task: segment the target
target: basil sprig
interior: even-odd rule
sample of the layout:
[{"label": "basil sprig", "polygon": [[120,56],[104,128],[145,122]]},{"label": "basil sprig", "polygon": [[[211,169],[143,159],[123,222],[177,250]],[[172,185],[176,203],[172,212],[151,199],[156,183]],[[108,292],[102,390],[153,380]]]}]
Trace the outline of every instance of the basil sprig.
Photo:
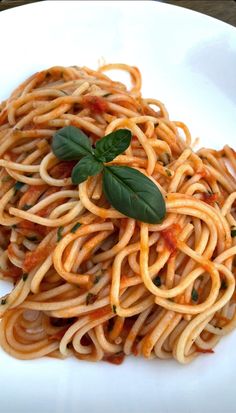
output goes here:
[{"label": "basil sprig", "polygon": [[147,177],[136,169],[125,166],[104,165],[104,163],[112,161],[117,156],[122,153],[129,147],[131,140],[131,132],[126,129],[120,129],[105,136],[97,142],[95,148],[93,148],[87,136],[79,129],[72,126],[68,126],[59,130],[54,134],[52,142],[52,150],[55,156],[61,160],[80,160],[73,168],[71,178],[73,184],[80,184],[88,178],[102,172],[103,186],[103,191],[105,196],[112,206],[120,212],[127,216],[137,220],[153,224],[161,222],[165,216],[166,212],[165,202],[161,193],[157,186]]}]

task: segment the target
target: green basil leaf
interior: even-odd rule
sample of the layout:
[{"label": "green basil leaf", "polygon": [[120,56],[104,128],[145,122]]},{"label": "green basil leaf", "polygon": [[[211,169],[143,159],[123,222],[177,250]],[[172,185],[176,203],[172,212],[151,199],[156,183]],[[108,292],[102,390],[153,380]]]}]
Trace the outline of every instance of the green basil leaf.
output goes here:
[{"label": "green basil leaf", "polygon": [[160,223],[165,216],[166,212],[165,202],[161,193],[156,185],[152,181],[139,171],[129,167],[123,166],[104,166],[103,185],[103,191],[107,199],[115,209],[127,216],[138,220],[152,224]]},{"label": "green basil leaf", "polygon": [[81,223],[77,222],[79,223],[77,223],[72,227],[70,231],[71,233],[75,233],[77,230],[81,225]]},{"label": "green basil leaf", "polygon": [[89,176],[93,176],[97,174],[102,171],[103,167],[102,163],[96,160],[93,156],[89,155],[84,157],[75,165],[75,166],[72,171],[72,175],[71,176],[73,185],[74,184],[78,184],[86,180]]},{"label": "green basil leaf", "polygon": [[76,160],[82,157],[92,153],[92,148],[89,140],[86,134],[78,128],[71,126],[67,126],[57,131],[54,135],[52,141],[52,150],[54,154],[58,159],[63,160]]},{"label": "green basil leaf", "polygon": [[232,228],[231,229],[231,237],[236,237],[236,228],[234,227]]},{"label": "green basil leaf", "polygon": [[129,147],[131,140],[131,132],[126,129],[121,129],[107,135],[98,141],[97,140],[95,151],[94,149],[94,154],[97,159],[102,162],[109,162],[113,160],[117,156],[125,151]]},{"label": "green basil leaf", "polygon": [[198,301],[198,297],[199,298],[197,290],[194,288],[193,289],[191,295],[192,301],[196,301],[194,302]]}]

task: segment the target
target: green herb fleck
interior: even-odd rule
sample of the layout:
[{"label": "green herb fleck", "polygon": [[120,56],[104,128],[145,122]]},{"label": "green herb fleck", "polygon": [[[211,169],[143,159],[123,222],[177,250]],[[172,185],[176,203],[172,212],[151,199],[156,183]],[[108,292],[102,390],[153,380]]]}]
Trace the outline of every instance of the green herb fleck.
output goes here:
[{"label": "green herb fleck", "polygon": [[27,239],[28,240],[33,242],[38,241],[38,238],[35,236],[28,236],[26,237]]},{"label": "green herb fleck", "polygon": [[4,183],[9,181],[13,178],[12,177],[8,175],[2,178],[2,183]]},{"label": "green herb fleck", "polygon": [[23,281],[26,281],[28,277],[28,274],[27,273],[23,273],[22,278]]},{"label": "green herb fleck", "polygon": [[63,235],[62,237],[62,232],[64,228],[63,226],[60,226],[57,231],[57,242],[58,242],[62,239]]},{"label": "green herb fleck", "polygon": [[5,305],[7,302],[7,298],[2,298],[1,301],[1,305]]},{"label": "green herb fleck", "polygon": [[198,301],[198,297],[199,298],[197,290],[194,288],[193,288],[191,296],[193,302],[194,300],[195,302]]},{"label": "green herb fleck", "polygon": [[18,182],[15,183],[14,187],[15,191],[17,191],[21,189],[25,184],[26,183],[23,183],[18,181]]},{"label": "green herb fleck", "polygon": [[76,223],[72,228],[70,232],[73,233],[75,233],[77,230],[81,225],[80,223]]},{"label": "green herb fleck", "polygon": [[231,230],[231,237],[236,237],[236,229],[234,226]]},{"label": "green herb fleck", "polygon": [[170,163],[170,155],[167,153],[163,153],[161,156],[161,158],[163,162],[164,165],[166,165]]},{"label": "green herb fleck", "polygon": [[94,284],[97,284],[99,281],[101,277],[102,276],[96,275],[94,279]]},{"label": "green herb fleck", "polygon": [[111,93],[106,93],[106,94],[102,96],[104,97],[108,97],[112,95]]},{"label": "green herb fleck", "polygon": [[223,290],[226,290],[228,286],[227,287],[227,283],[225,279],[222,279],[221,282],[221,287],[219,287]]},{"label": "green herb fleck", "polygon": [[161,285],[161,280],[160,276],[157,276],[153,281],[154,284],[158,287],[162,286]]},{"label": "green herb fleck", "polygon": [[117,314],[116,307],[116,305],[112,305],[112,310],[114,314]]},{"label": "green herb fleck", "polygon": [[92,304],[96,301],[97,297],[97,296],[91,293],[88,293],[86,299],[86,305]]},{"label": "green herb fleck", "polygon": [[169,169],[165,169],[166,175],[170,177],[172,176],[172,174],[170,170]]},{"label": "green herb fleck", "polygon": [[112,318],[108,320],[107,327],[107,331],[110,332],[113,330],[114,324],[114,319]]},{"label": "green herb fleck", "polygon": [[31,209],[33,205],[25,204],[22,208],[22,210],[26,211],[30,209],[30,207]]}]

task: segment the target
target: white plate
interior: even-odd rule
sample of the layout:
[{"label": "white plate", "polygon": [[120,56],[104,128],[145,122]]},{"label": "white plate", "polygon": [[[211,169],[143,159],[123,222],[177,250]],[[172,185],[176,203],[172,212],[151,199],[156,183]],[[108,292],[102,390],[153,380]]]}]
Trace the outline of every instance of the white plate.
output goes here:
[{"label": "white plate", "polygon": [[[164,102],[169,110],[172,118],[187,122],[194,137],[199,135],[204,145],[219,147],[227,143],[235,146],[236,126],[236,30],[232,27],[209,17],[177,7],[151,2],[100,2],[52,1],[23,6],[0,14],[1,63],[0,68],[0,100],[6,98],[15,86],[33,72],[52,65],[85,65],[97,69],[99,59],[104,58],[106,62],[125,62],[139,67],[143,75],[143,90],[145,97],[157,97]],[[234,413],[236,403],[235,381],[236,351],[236,333],[221,340],[214,355],[202,356],[189,365],[182,366],[173,361],[147,360],[129,358],[119,367],[103,363],[94,364],[70,359],[63,361],[48,359],[22,362],[14,359],[0,351],[0,413],[129,413]]]}]

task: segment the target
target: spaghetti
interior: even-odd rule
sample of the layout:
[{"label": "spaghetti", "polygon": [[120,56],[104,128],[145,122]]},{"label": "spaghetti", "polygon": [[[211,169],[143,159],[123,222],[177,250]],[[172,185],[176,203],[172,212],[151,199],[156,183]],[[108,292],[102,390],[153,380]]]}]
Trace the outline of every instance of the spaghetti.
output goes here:
[{"label": "spaghetti", "polygon": [[[121,64],[102,66],[98,71],[77,67],[54,67],[35,74],[20,85],[0,107],[0,249],[0,275],[2,280],[11,281],[14,285],[12,292],[0,299],[0,342],[3,349],[18,359],[32,359],[44,356],[64,358],[73,355],[80,359],[95,361],[104,360],[119,364],[126,355],[134,354],[150,358],[174,358],[181,363],[188,363],[201,353],[210,353],[221,338],[236,327],[235,297],[236,209],[236,153],[227,145],[220,151],[203,148],[193,153],[190,133],[183,123],[170,120],[165,106],[158,100],[141,98],[141,77],[137,68]],[[52,138],[57,130],[70,125],[85,131],[93,145],[102,137],[121,128],[129,129],[132,134],[131,146],[108,164],[133,167],[149,177],[158,187],[165,199],[167,214],[160,224],[150,224],[129,218],[111,207],[104,196],[100,173],[77,185],[72,185],[71,174],[75,161],[59,161],[51,151]],[[103,73],[111,69],[126,70],[131,75],[132,87],[129,92],[123,83],[113,81]]]}]

